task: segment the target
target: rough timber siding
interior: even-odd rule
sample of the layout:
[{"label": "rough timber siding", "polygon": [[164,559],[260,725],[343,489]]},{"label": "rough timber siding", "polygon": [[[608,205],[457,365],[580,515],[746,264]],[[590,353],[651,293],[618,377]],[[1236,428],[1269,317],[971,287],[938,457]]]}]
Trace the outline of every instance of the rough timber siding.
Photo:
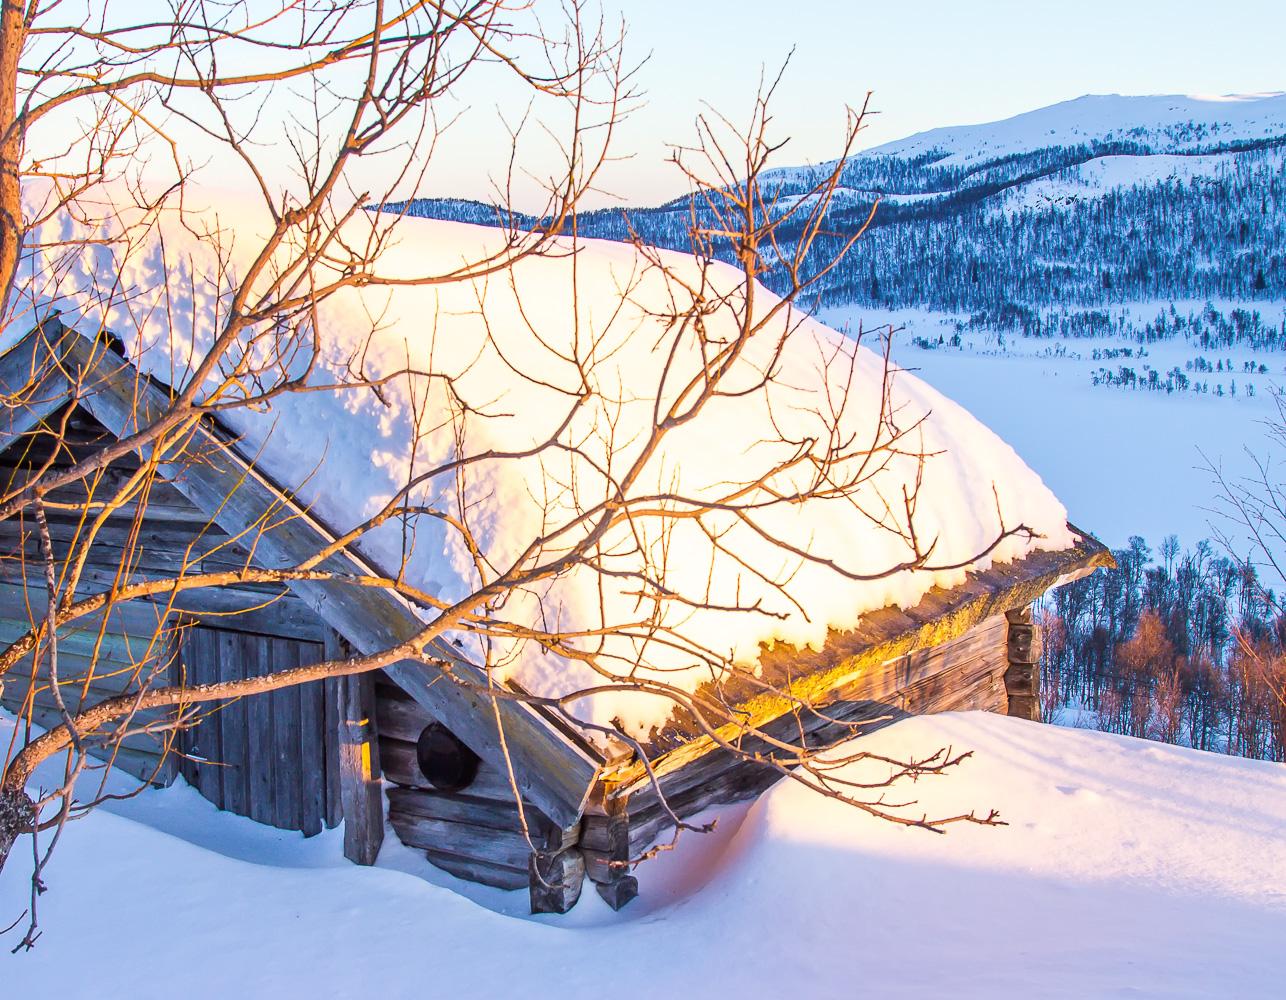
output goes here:
[{"label": "rough timber siding", "polygon": [[[1003,678],[1009,666],[1007,656],[1008,623],[1003,613],[988,617],[958,637],[933,648],[913,651],[894,658],[835,691],[836,697],[816,714],[802,713],[767,725],[768,734],[797,741],[802,728],[811,747],[820,747],[875,729],[909,715],[961,710],[1005,711],[1008,703]],[[673,828],[655,786],[645,785],[630,795],[613,796],[609,789],[600,815],[587,815],[581,842],[592,878],[607,880],[622,868],[610,864],[637,855]],[[777,768],[716,751],[705,755],[686,768],[663,775],[660,782],[668,807],[681,817],[691,816],[713,805],[734,802],[756,796],[782,775]],[[742,749],[770,754],[770,748],[745,741]]]},{"label": "rough timber siding", "polygon": [[484,759],[472,784],[458,792],[446,792],[433,788],[419,771],[415,744],[424,728],[434,720],[422,706],[399,688],[385,681],[376,685],[376,715],[381,765],[387,782],[388,821],[404,844],[422,851],[430,862],[462,878],[508,889],[527,888],[529,881],[528,865],[533,845],[539,850],[557,850],[574,842],[579,829],[561,830],[533,806],[525,802],[520,812],[507,774]]},{"label": "rough timber siding", "polygon": [[[138,689],[154,681],[167,681],[178,641],[176,623],[203,620],[227,623],[273,636],[312,639],[322,634],[314,614],[284,587],[247,586],[190,591],[169,608],[165,598],[116,605],[104,622],[102,614],[83,618],[59,631],[60,690],[69,710]],[[153,480],[141,519],[133,503],[113,513],[94,537],[76,594],[82,598],[103,591],[115,582],[173,576],[186,565],[190,571],[241,567],[247,560],[220,529],[168,482]],[[40,622],[47,599],[35,521],[20,515],[0,522],[0,647],[19,639]],[[0,482],[7,491],[19,486],[37,469],[63,469],[102,446],[112,436],[84,410],[63,407],[44,425],[32,426],[0,453]],[[31,657],[26,658],[5,676],[3,705],[15,713],[26,714],[23,701],[31,697],[30,715],[35,723],[47,726],[61,722],[42,655],[33,686]],[[110,750],[91,749],[92,754],[132,774],[162,784],[172,780],[175,760],[166,757],[162,736],[137,733]],[[83,480],[49,492],[46,516],[58,564],[87,536],[79,511],[55,505],[82,506],[93,497]],[[105,496],[139,468],[138,458],[127,454],[103,473],[97,496]],[[140,723],[158,718],[156,712],[139,714]]]},{"label": "rough timber siding", "polygon": [[[72,713],[107,698],[137,690],[155,676],[165,677],[173,654],[175,634],[152,609],[117,607],[104,623],[102,614],[79,619],[75,627],[63,627],[58,634],[59,687],[63,703]],[[43,651],[33,671],[32,656],[23,657],[3,678],[3,708],[48,729],[64,720],[49,681],[48,661]],[[173,762],[165,756],[162,736],[139,732],[125,737],[109,749],[91,746],[90,754],[144,780],[167,785],[173,778]],[[0,582],[0,649],[27,634],[41,618],[40,606],[34,602],[44,599],[44,591]],[[163,712],[139,712],[135,720],[139,724],[157,720]]]},{"label": "rough timber siding", "polygon": [[[780,643],[762,649],[755,682],[731,680],[721,686],[716,696],[733,710],[739,722],[725,725],[719,735],[726,740],[740,740],[747,725],[771,732],[773,726],[784,725],[783,733],[798,731],[795,718],[800,706],[824,707],[846,698],[853,689],[878,681],[896,690],[910,681],[896,677],[897,665],[920,651],[939,649],[960,638],[987,620],[1027,605],[1049,589],[1114,563],[1108,550],[1091,537],[1078,532],[1079,540],[1072,548],[1056,552],[1037,552],[1012,563],[995,565],[950,590],[932,589],[916,606],[905,611],[892,607],[864,615],[855,629],[830,631],[821,651]],[[668,725],[655,733],[648,749],[649,770],[638,759],[606,768],[599,779],[615,795],[629,796],[657,782],[684,781],[680,773],[694,768],[701,772],[703,756],[719,753],[719,744],[677,711]]]},{"label": "rough timber siding", "polygon": [[[219,808],[266,824],[311,835],[336,824],[342,812],[338,792],[338,681],[329,680],[286,688],[247,698],[217,703],[178,738],[182,752],[181,774]],[[190,685],[257,675],[319,661],[324,657],[321,644],[197,626],[185,631],[178,667]]]}]

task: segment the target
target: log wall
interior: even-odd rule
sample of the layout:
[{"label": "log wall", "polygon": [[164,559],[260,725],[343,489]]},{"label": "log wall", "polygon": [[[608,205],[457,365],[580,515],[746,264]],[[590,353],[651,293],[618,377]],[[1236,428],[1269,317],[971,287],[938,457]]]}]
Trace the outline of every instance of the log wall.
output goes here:
[{"label": "log wall", "polygon": [[[1007,711],[1009,699],[1004,681],[1009,668],[1009,622],[1003,614],[990,617],[955,639],[931,649],[915,651],[878,666],[837,692],[835,700],[813,711],[776,720],[764,727],[769,736],[797,741],[802,731],[811,747],[824,747],[874,730],[910,715],[966,710]],[[615,796],[609,787],[584,820],[581,844],[589,875],[609,903],[623,894],[627,899],[638,891],[627,864],[674,831],[667,809],[684,819],[711,807],[755,797],[781,777],[780,768],[716,750],[677,770],[664,774],[657,785],[646,785],[627,796]],[[764,741],[745,740],[742,750],[771,757],[773,749]]]},{"label": "log wall", "polygon": [[[577,830],[560,830],[530,805],[523,809],[529,832],[524,834],[519,810],[505,773],[483,762],[473,783],[460,793],[435,790],[418,770],[415,740],[432,719],[421,706],[384,678],[375,687],[380,758],[386,780],[390,824],[404,843],[422,851],[431,862],[463,878],[509,889],[532,886],[533,845],[538,859],[556,858],[574,846],[598,892],[613,906],[622,906],[637,894],[638,883],[629,863],[672,832],[673,825],[655,786],[618,798],[603,788]],[[822,747],[871,731],[907,715],[971,709],[1006,712],[1009,700],[1005,682],[1009,663],[1010,623],[1003,614],[990,617],[956,639],[932,649],[912,652],[874,668],[836,694],[836,700],[814,712],[768,724],[769,735],[797,740],[802,727],[811,746]],[[661,789],[669,809],[684,819],[713,806],[755,797],[781,777],[780,769],[716,751],[662,778]],[[746,751],[770,754],[770,747],[745,743]]]},{"label": "log wall", "polygon": [[1008,628],[1007,653],[1008,668],[1004,676],[1007,698],[1007,715],[1037,721],[1041,719],[1039,679],[1040,641],[1039,627],[1034,623],[1031,606],[1007,612]]},{"label": "log wall", "polygon": [[422,851],[431,863],[462,878],[508,889],[527,888],[530,881],[529,866],[533,849],[556,854],[574,845],[579,835],[579,826],[561,830],[535,807],[525,803],[520,809],[507,773],[483,760],[473,781],[463,791],[447,792],[434,788],[419,770],[415,744],[424,728],[435,721],[419,703],[382,676],[376,683],[376,714],[380,761],[385,779],[392,784],[387,789],[389,823],[404,844]]},{"label": "log wall", "polygon": [[[171,678],[180,644],[180,624],[203,623],[258,636],[260,640],[320,642],[324,631],[315,614],[284,587],[240,585],[117,604],[108,615],[87,616],[58,632],[60,693],[70,711]],[[241,568],[248,557],[176,488],[157,477],[148,486],[142,516],[133,502],[113,512],[94,535],[76,597],[85,598],[117,584],[174,576],[181,572]],[[32,517],[22,516],[0,521],[0,648],[28,633],[42,620],[47,600],[38,529]],[[36,470],[65,468],[103,446],[112,436],[82,409],[56,413],[48,422],[62,431],[59,439],[47,431],[33,430],[0,452],[0,485],[18,489]],[[84,479],[49,492],[46,518],[59,568],[74,546],[89,536],[81,512],[92,498],[105,498],[140,467],[136,456],[125,456],[103,471],[93,491]],[[48,660],[43,654],[35,668],[28,656],[2,678],[4,708],[46,727],[62,722],[48,679]],[[136,776],[164,785],[176,774],[175,759],[166,752],[168,736],[137,733],[110,747],[91,747],[91,753]],[[158,721],[158,713],[139,713],[138,722]]]}]

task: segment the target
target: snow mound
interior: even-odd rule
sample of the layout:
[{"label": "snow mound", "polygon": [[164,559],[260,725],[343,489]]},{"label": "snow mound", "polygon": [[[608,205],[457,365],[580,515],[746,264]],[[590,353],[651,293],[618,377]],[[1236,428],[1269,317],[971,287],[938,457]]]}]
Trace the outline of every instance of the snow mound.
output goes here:
[{"label": "snow mound", "polygon": [[[851,628],[862,613],[890,605],[913,606],[931,587],[961,584],[966,569],[899,571],[877,579],[857,580],[777,546],[776,539],[865,575],[896,568],[911,552],[890,524],[906,527],[904,494],[918,492],[914,528],[938,567],[968,563],[1005,529],[1026,524],[1038,537],[1010,537],[973,568],[1071,544],[1064,507],[1012,450],[961,408],[908,373],[895,376],[890,413],[905,436],[870,463],[871,475],[855,494],[794,504],[770,502],[770,492],[789,494],[808,480],[808,464],[789,464],[803,441],[872,440],[881,426],[882,358],[809,318],[784,311],[741,357],[725,385],[731,391],[644,455],[657,401],[671,402],[701,357],[691,323],[676,322],[695,294],[732,299],[702,318],[708,338],[724,342],[736,336],[740,273],[720,264],[702,276],[693,257],[666,253],[660,270],[630,246],[606,242],[564,243],[556,256],[524,259],[511,273],[455,283],[343,290],[319,310],[316,385],[390,377],[378,390],[351,387],[279,396],[259,412],[231,410],[224,416],[268,474],[291,488],[329,525],[343,532],[372,514],[417,475],[467,454],[483,457],[412,492],[412,501],[468,524],[477,552],[446,519],[413,515],[386,523],[359,543],[368,558],[390,574],[405,563],[408,579],[447,602],[459,599],[516,561],[540,537],[542,559],[554,559],[588,530],[581,514],[601,508],[628,469],[640,470],[630,494],[675,510],[685,506],[666,497],[723,498],[781,464],[784,470],[749,495],[765,504],[748,519],[715,512],[697,520],[619,522],[598,543],[613,576],[579,565],[492,603],[492,614],[516,626],[610,633],[571,643],[601,644],[620,674],[637,665],[689,690],[706,680],[701,651],[753,664],[760,643],[774,638],[819,646],[828,627]],[[56,304],[83,331],[103,325],[120,336],[143,368],[174,385],[210,345],[228,285],[216,270],[211,238],[171,222],[134,244],[63,249],[78,231],[60,216],[35,236],[60,248],[30,255],[24,273],[30,300]],[[503,235],[492,229],[412,218],[377,264],[382,276],[403,278],[442,273],[498,250]],[[602,681],[590,668],[519,641],[495,641],[489,651],[497,670],[535,693],[556,695]],[[620,691],[575,705],[577,714],[600,723],[618,717],[644,732],[670,712],[664,699]],[[662,576],[669,591],[713,607],[758,606],[765,613],[719,610],[670,599],[660,613],[669,635],[628,625],[653,612],[638,596],[641,572]],[[237,273],[264,222],[233,205],[216,218]],[[756,285],[754,315],[762,317],[778,300]],[[369,220],[359,219],[345,237],[363,240]],[[561,447],[526,454],[555,436]],[[584,387],[594,398],[574,404]]]},{"label": "snow mound", "polygon": [[[932,814],[997,807],[1009,827],[956,827],[944,836],[893,827],[783,781],[758,800],[732,836],[685,836],[674,851],[640,868],[641,898],[615,915],[590,891],[567,917],[516,918],[495,911],[520,909],[524,894],[481,889],[480,906],[445,887],[390,868],[392,843],[373,870],[344,863],[336,832],[307,842],[216,810],[190,789],[177,787],[103,809],[69,827],[46,875],[51,890],[41,899],[43,937],[31,955],[0,954],[0,979],[12,996],[44,995],[54,981],[64,997],[170,997],[180,969],[184,998],[349,996],[424,997],[487,998],[512,995],[515,982],[533,996],[600,997],[606,982],[619,998],[692,995],[693,983],[716,983],[721,996],[897,997],[1277,996],[1286,966],[1286,767],[976,713],[906,720],[856,743],[859,748],[897,756],[947,745],[975,752],[955,773],[905,789]],[[0,912],[6,924],[28,904],[21,855],[0,875]],[[307,859],[294,865],[269,859],[291,846]],[[729,810],[720,827],[737,823],[738,810]],[[174,929],[152,948],[159,927]],[[204,847],[182,838],[197,831]]]}]

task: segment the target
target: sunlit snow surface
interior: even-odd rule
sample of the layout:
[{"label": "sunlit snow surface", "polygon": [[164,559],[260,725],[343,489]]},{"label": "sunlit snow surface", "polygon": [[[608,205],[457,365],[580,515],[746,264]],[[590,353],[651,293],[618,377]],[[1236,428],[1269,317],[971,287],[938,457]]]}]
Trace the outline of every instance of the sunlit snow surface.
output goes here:
[{"label": "sunlit snow surface", "polygon": [[[1189,546],[1233,527],[1217,513],[1219,488],[1210,470],[1215,466],[1234,479],[1254,472],[1250,455],[1268,453],[1266,421],[1276,413],[1272,391],[1286,384],[1286,353],[1237,347],[1204,349],[1198,344],[1175,339],[1146,345],[1145,358],[1093,360],[1094,349],[1140,349],[1134,341],[1107,339],[1026,339],[1009,333],[1000,344],[995,333],[964,333],[962,348],[921,349],[911,342],[916,336],[932,342],[953,336],[957,317],[912,309],[886,311],[854,306],[827,310],[823,317],[836,328],[895,326],[894,360],[965,407],[1010,443],[1064,502],[1073,523],[1113,546],[1123,546],[1130,535],[1143,535],[1154,547],[1170,533]],[[1185,374],[1208,383],[1210,392],[1160,392],[1093,385],[1094,371],[1128,366],[1143,374],[1145,364],[1164,373],[1198,358],[1232,362],[1232,371]],[[1221,308],[1257,309],[1269,325],[1278,326],[1284,318],[1282,303],[1219,304]],[[1129,312],[1140,325],[1170,306],[1170,302],[1115,306],[1110,313]],[[1246,375],[1241,369],[1247,360],[1268,367],[1265,374]],[[1179,303],[1180,312],[1201,311],[1203,303]],[[1226,393],[1220,398],[1214,390],[1221,383]],[[1238,394],[1227,394],[1235,381]]]},{"label": "sunlit snow surface", "polygon": [[[1087,95],[993,122],[935,128],[877,146],[855,157],[921,159],[938,167],[968,167],[1005,157],[1050,147],[1134,143],[1145,144],[1158,154],[1182,154],[1222,145],[1252,143],[1286,132],[1286,92],[1218,97],[1177,95],[1135,96],[1113,95]],[[767,178],[809,177],[832,168],[835,161],[811,167],[788,167],[768,171]]]},{"label": "sunlit snow surface", "polygon": [[[68,830],[50,871],[41,909],[45,935],[31,955],[0,955],[5,996],[134,997],[531,997],[662,996],[912,997],[1277,996],[1286,967],[1286,768],[1086,731],[1049,727],[975,712],[904,721],[861,742],[862,748],[893,754],[921,753],[945,745],[975,752],[955,773],[907,789],[932,814],[998,807],[1008,827],[956,827],[945,836],[894,828],[782,781],[751,807],[728,810],[713,836],[685,836],[677,850],[640,869],[643,896],[615,915],[589,889],[568,917],[521,918],[525,895],[467,886],[439,873],[435,885],[398,868],[422,869],[411,853],[389,842],[375,870],[343,862],[338,831],[307,841],[221,813],[182,786],[98,812]],[[24,858],[18,854],[0,880],[0,915],[12,920],[25,905]]]}]

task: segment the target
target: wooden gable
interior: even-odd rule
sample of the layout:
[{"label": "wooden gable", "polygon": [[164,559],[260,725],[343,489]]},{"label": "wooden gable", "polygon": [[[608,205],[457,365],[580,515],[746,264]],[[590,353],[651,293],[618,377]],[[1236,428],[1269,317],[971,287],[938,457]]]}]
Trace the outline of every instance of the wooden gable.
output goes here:
[{"label": "wooden gable", "polygon": [[[561,827],[577,822],[603,762],[601,756],[548,711],[522,701],[487,695],[489,679],[481,669],[460,657],[448,643],[438,641],[425,651],[425,658],[386,666],[385,673],[485,759],[511,774],[520,794]],[[70,398],[119,440],[163,416],[170,403],[169,389],[150,380],[100,341],[92,342],[50,319],[0,359],[0,389],[9,399],[0,433],[0,449],[7,448],[46,423]],[[238,540],[261,568],[287,568],[332,545],[336,536],[238,451],[235,439],[207,417],[190,425],[178,442],[158,458],[161,476],[215,527]],[[344,581],[378,574],[355,553],[341,548],[319,565],[333,579],[290,581],[289,590],[359,653],[372,653],[408,642],[425,624],[411,603],[392,590]]]}]

